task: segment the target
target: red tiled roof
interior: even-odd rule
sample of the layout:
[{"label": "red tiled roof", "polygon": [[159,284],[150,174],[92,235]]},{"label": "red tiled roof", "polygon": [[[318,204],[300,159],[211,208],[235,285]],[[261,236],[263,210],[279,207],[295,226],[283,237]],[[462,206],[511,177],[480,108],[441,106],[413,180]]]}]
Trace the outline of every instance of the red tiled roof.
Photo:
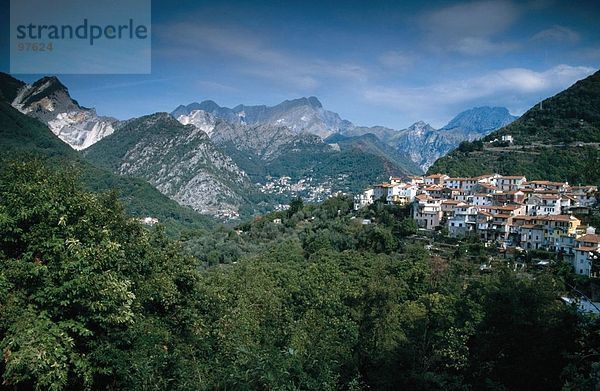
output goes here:
[{"label": "red tiled roof", "polygon": [[575,248],[576,251],[589,252],[598,251],[598,248],[596,247],[589,247],[581,246],[583,247],[579,247]]},{"label": "red tiled roof", "polygon": [[543,229],[543,227],[539,225],[531,224],[525,224],[520,226],[522,227],[520,228],[533,229]]},{"label": "red tiled roof", "polygon": [[582,236],[578,238],[577,237],[577,241],[583,242],[587,242],[600,243],[600,235],[596,234],[586,234]]}]

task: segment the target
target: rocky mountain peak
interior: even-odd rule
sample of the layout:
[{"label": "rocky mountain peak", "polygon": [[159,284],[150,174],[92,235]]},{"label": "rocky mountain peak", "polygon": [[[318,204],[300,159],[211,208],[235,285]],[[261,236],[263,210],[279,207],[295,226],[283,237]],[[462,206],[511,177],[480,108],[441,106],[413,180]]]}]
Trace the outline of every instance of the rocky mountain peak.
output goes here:
[{"label": "rocky mountain peak", "polygon": [[192,111],[188,114],[183,114],[176,117],[177,121],[184,125],[192,125],[206,133],[211,136],[215,127],[217,120],[212,114],[203,110],[198,109]]},{"label": "rocky mountain peak", "polygon": [[221,107],[217,103],[212,100],[204,100],[198,105],[197,109],[203,110],[207,112],[212,112],[210,111],[221,109]]},{"label": "rocky mountain peak", "polygon": [[0,99],[10,103],[14,100],[18,92],[25,84],[25,83],[17,79],[6,73],[0,72]]},{"label": "rocky mountain peak", "polygon": [[318,98],[311,96],[284,101],[274,106],[259,105],[249,106],[241,104],[232,108],[223,107],[210,100],[206,100],[199,104],[193,103],[186,106],[178,106],[171,114],[178,119],[183,115],[188,116],[195,110],[202,110],[211,114],[216,118],[239,124],[255,125],[268,124],[287,127],[294,133],[308,133],[317,135],[324,138],[332,134],[349,128],[353,126],[349,121],[342,120],[337,113],[325,110]]},{"label": "rocky mountain peak", "polygon": [[62,112],[81,108],[76,100],[72,99],[66,86],[64,86],[56,76],[48,76],[40,79],[30,85],[24,85],[19,91],[12,103],[14,107],[25,113],[33,111],[44,112]]},{"label": "rocky mountain peak", "polygon": [[506,107],[495,107],[483,106],[481,107],[477,107],[461,112],[455,117],[445,126],[440,130],[459,130],[465,132],[475,132],[484,135],[494,130],[507,125],[514,121],[517,117],[511,115]]},{"label": "rocky mountain peak", "polygon": [[421,120],[420,120],[412,124],[407,130],[421,132],[436,130],[433,128],[427,123]]},{"label": "rocky mountain peak", "polygon": [[54,134],[73,148],[78,150],[86,148],[107,135],[112,133],[119,122],[115,118],[99,117],[94,109],[82,107],[70,95],[67,87],[56,76],[46,76],[30,84],[23,84],[18,91],[12,101],[12,106],[23,113],[33,117],[47,124]]}]

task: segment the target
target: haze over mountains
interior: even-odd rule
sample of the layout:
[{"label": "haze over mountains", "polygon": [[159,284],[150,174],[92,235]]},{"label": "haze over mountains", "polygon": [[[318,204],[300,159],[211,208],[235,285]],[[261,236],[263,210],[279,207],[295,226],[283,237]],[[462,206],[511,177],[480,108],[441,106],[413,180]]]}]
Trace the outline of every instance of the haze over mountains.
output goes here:
[{"label": "haze over mountains", "polygon": [[123,121],[97,115],[94,109],[82,106],[70,96],[68,88],[55,77],[45,77],[29,85],[2,74],[2,93],[15,109],[46,124],[53,133],[74,149],[83,151],[83,157],[96,166],[116,174],[144,179],[170,198],[201,213],[224,218],[232,218],[268,210],[289,202],[290,198],[299,196],[309,201],[319,201],[337,192],[355,192],[370,184],[392,176],[404,176],[423,172],[439,157],[447,153],[463,141],[478,138],[514,120],[505,108],[478,107],[461,113],[442,129],[436,130],[421,120],[403,131],[380,127],[361,127],[341,118],[337,113],[326,110],[316,97],[287,100],[273,107],[239,105],[233,108],[222,107],[210,100],[177,107],[171,114],[159,113]]}]

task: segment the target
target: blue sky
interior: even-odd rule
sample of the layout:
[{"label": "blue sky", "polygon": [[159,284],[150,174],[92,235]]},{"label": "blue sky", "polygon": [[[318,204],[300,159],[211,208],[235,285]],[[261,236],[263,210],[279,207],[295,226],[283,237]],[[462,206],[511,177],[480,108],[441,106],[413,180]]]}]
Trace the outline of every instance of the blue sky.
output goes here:
[{"label": "blue sky", "polygon": [[[286,99],[315,95],[326,108],[357,124],[402,128],[422,119],[438,128],[459,112],[475,106],[490,105],[505,106],[517,116],[541,99],[556,93],[597,70],[600,63],[600,1],[552,1],[536,0],[527,2],[495,1],[456,2],[344,1],[259,2],[255,1],[217,2],[185,1],[171,2],[154,0],[152,6],[152,73],[148,75],[58,75],[69,88],[72,96],[85,106],[97,108],[98,113],[123,119],[159,111],[169,111],[180,105],[211,98],[221,105],[234,106],[240,103],[274,105]],[[9,71],[7,12],[3,7],[0,70]],[[30,83],[41,75],[15,75]]]}]

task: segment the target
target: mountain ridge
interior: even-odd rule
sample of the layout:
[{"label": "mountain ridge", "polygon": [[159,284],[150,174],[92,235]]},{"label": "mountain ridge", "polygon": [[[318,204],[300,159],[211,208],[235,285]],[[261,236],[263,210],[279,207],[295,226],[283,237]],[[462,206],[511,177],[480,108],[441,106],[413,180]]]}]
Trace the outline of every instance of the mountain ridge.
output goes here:
[{"label": "mountain ridge", "polygon": [[[117,190],[122,201],[128,213],[136,217],[155,217],[166,226],[168,231],[173,234],[189,229],[203,228],[214,224],[213,220],[205,216],[201,216],[192,210],[179,205],[174,201],[168,198],[142,179],[122,177],[97,167],[84,160],[79,153],[61,140],[43,122],[22,113],[13,107],[4,95],[0,100],[0,149],[2,153],[0,164],[7,160],[42,159],[46,164],[65,166],[78,171],[84,185],[88,190],[96,192],[104,192]],[[20,84],[5,77],[0,83],[0,90],[4,89],[8,84]]]},{"label": "mountain ridge", "polygon": [[200,213],[226,218],[239,217],[239,206],[244,203],[245,194],[250,191],[252,186],[246,174],[227,156],[216,147],[204,131],[192,125],[183,125],[167,113],[155,113],[130,121],[116,132],[99,141],[82,153],[88,161],[122,175],[130,175],[146,179],[162,193],[181,204],[190,207]]},{"label": "mountain ridge", "polygon": [[[572,183],[589,183],[600,184],[600,174],[597,168],[600,161],[600,70],[586,78],[578,81],[568,88],[553,96],[545,99],[532,107],[517,120],[485,136],[480,145],[466,143],[448,155],[437,160],[429,169],[429,173],[442,172],[459,176],[473,176],[488,172],[497,172],[502,174],[525,175],[530,179],[545,179],[557,181],[568,181]],[[512,136],[514,144],[502,143],[502,136]]]},{"label": "mountain ridge", "polygon": [[10,102],[12,106],[23,113],[35,118],[48,125],[52,132],[74,149],[79,150],[87,148],[102,138],[114,132],[122,123],[115,118],[98,116],[95,109],[81,106],[77,101],[70,96],[68,88],[55,76],[46,76],[30,84],[22,83]]}]

